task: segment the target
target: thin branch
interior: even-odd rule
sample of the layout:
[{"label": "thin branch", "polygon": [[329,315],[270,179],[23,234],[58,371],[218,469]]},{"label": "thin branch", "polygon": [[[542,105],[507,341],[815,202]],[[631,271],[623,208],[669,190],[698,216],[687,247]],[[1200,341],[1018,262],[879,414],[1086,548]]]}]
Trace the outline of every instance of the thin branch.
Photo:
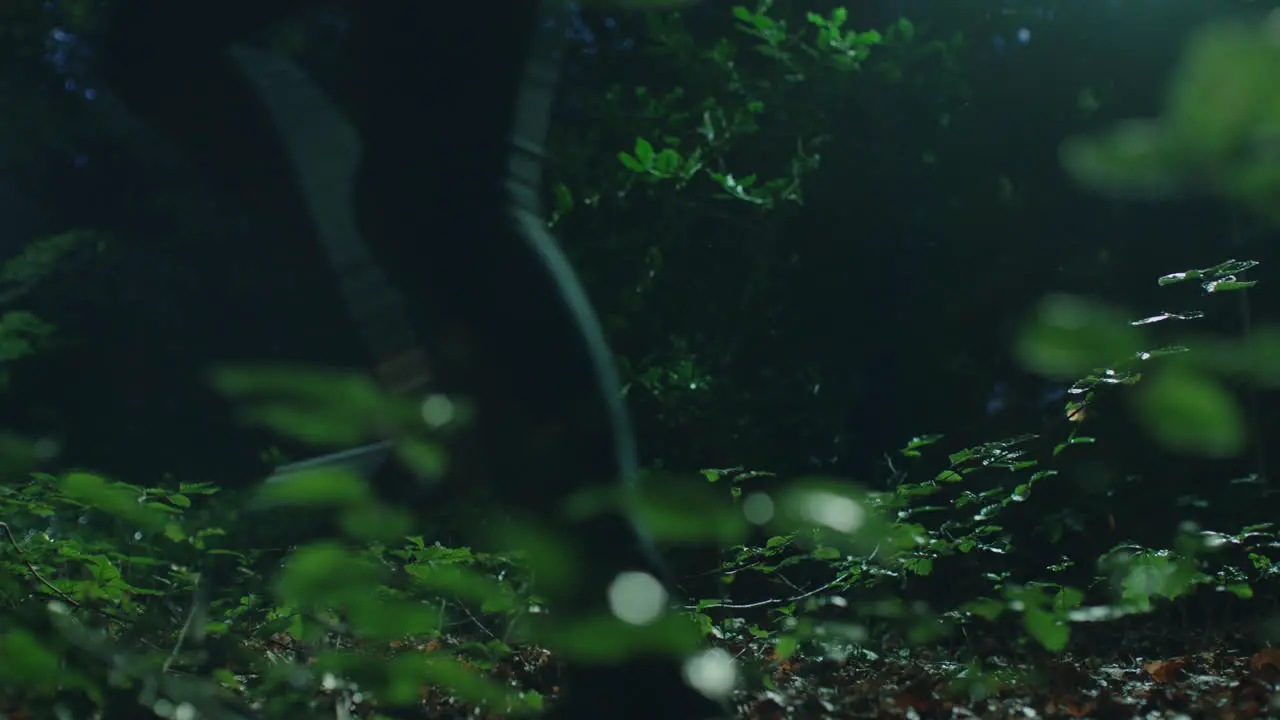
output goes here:
[{"label": "thin branch", "polygon": [[24,551],[17,542],[8,523],[0,522],[0,527],[4,532],[15,551],[20,557],[20,561],[24,564],[30,573],[42,584],[61,599],[74,607],[81,608],[83,605],[56,587],[37,570],[31,561],[26,558]]},{"label": "thin branch", "polygon": [[696,605],[687,605],[683,608],[689,610],[710,609],[750,609],[790,603],[806,599],[815,595],[826,591],[850,578],[853,573],[846,573],[831,581],[810,591],[787,598],[778,598],[743,604],[721,603],[700,608]]}]

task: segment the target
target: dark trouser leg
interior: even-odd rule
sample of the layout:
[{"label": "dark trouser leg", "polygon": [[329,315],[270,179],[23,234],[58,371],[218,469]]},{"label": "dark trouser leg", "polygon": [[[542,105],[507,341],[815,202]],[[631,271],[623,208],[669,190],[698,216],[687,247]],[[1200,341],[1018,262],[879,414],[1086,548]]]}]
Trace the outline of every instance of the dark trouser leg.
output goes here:
[{"label": "dark trouser leg", "polygon": [[[371,80],[366,117],[367,159],[360,190],[362,227],[402,273],[401,280],[445,343],[436,349],[443,387],[477,398],[483,455],[489,479],[502,505],[551,522],[558,518],[561,503],[570,493],[601,484],[633,480],[636,462],[631,431],[621,403],[619,380],[597,319],[536,209],[538,167],[527,163],[509,187],[510,144],[494,142],[511,134],[512,98],[524,77],[521,62],[536,15],[525,5],[501,27],[440,18],[441,7],[408,4],[393,22],[379,14],[363,48],[378,59],[367,66],[400,68],[404,73]],[[609,668],[570,665],[566,717],[707,717],[714,708],[683,685],[676,660],[654,658]],[[622,571],[663,572],[641,534],[624,518],[616,515],[558,529],[566,533],[583,563],[581,581],[572,592],[557,598],[560,613],[606,613],[606,587]],[[491,74],[465,73],[475,47],[483,45]],[[515,130],[525,145],[541,145],[541,133],[522,126]],[[387,27],[415,28],[414,34],[387,33]],[[461,354],[454,356],[452,338],[460,338]]]},{"label": "dark trouser leg", "polygon": [[[537,213],[536,167],[512,187],[508,184],[512,120],[531,32],[539,16],[532,2],[508,13],[500,27],[466,21],[472,10],[398,1],[375,15],[361,17],[353,44],[361,56],[356,62],[377,74],[366,79],[361,117],[367,152],[359,188],[361,229],[412,298],[431,335],[444,339],[436,357],[444,387],[478,397],[487,473],[501,502],[509,507],[549,520],[570,492],[634,475],[635,451],[613,361],[596,318],[579,283]],[[609,577],[624,569],[653,569],[629,523],[616,518],[595,524],[586,537],[574,537],[580,550]],[[603,577],[588,580],[595,597]]]}]

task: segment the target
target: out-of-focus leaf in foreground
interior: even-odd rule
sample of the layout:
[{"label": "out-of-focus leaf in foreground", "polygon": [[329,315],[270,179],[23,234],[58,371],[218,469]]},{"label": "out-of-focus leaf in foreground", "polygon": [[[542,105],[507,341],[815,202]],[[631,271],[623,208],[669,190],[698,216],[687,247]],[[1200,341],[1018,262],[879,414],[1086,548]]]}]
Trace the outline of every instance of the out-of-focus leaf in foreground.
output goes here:
[{"label": "out-of-focus leaf in foreground", "polygon": [[241,402],[245,419],[251,423],[267,427],[283,435],[317,445],[345,447],[382,438],[396,429],[413,425],[419,416],[413,407],[382,392],[372,379],[359,374],[294,367],[265,367],[228,367],[217,370],[213,378],[215,387],[226,395]]},{"label": "out-of-focus leaf in foreground", "polygon": [[1159,443],[1173,450],[1209,457],[1229,457],[1242,452],[1247,440],[1246,424],[1238,402],[1223,385],[1210,377],[1192,372],[1177,370],[1159,373],[1141,386],[1136,400],[1139,418]]},{"label": "out-of-focus leaf in foreground", "polygon": [[1191,193],[1214,195],[1244,205],[1270,221],[1280,222],[1280,100],[1280,12],[1276,11],[1264,23],[1222,22],[1204,27],[1190,40],[1166,93],[1164,105],[1159,118],[1126,121],[1101,134],[1070,139],[1061,148],[1065,168],[1078,182],[1099,192],[1121,196],[1158,198]]},{"label": "out-of-focus leaf in foreground", "polygon": [[1019,335],[1013,351],[1024,368],[1051,378],[1073,380],[1094,370],[1133,355],[1142,344],[1142,334],[1116,310],[1100,302],[1081,297],[1060,294],[1047,297],[1042,301],[1030,323]]}]

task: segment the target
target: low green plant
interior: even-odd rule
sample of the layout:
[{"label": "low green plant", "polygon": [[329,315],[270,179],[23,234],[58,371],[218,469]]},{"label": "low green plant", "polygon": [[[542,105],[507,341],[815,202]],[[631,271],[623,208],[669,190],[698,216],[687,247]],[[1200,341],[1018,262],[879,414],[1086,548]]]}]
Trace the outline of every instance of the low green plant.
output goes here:
[{"label": "low green plant", "polygon": [[[745,625],[752,635],[774,642],[783,656],[811,646],[827,651],[836,639],[865,646],[869,623],[891,620],[903,635],[923,642],[977,621],[992,621],[1009,614],[1019,617],[1027,639],[1055,653],[1067,649],[1073,623],[1107,621],[1152,612],[1169,601],[1185,601],[1202,589],[1251,598],[1258,583],[1274,583],[1273,529],[1263,517],[1235,532],[1216,533],[1185,524],[1168,550],[1122,542],[1098,557],[1064,557],[1031,576],[988,560],[1014,557],[1023,541],[1001,521],[1012,509],[1029,501],[1038,485],[1055,480],[1075,447],[1095,447],[1100,439],[1087,433],[1093,405],[1126,396],[1155,442],[1176,451],[1216,458],[1239,454],[1246,440],[1246,423],[1240,406],[1223,382],[1234,378],[1268,386],[1273,381],[1263,356],[1269,344],[1258,337],[1198,339],[1143,349],[1151,325],[1201,319],[1203,311],[1166,312],[1129,322],[1116,308],[1081,298],[1058,296],[1045,300],[1014,349],[1027,368],[1061,379],[1076,375],[1064,401],[1062,435],[1027,434],[949,452],[939,470],[924,469],[943,435],[919,435],[897,453],[906,461],[891,490],[856,494],[865,514],[878,520],[877,537],[895,539],[857,551],[804,543],[807,531],[785,528],[756,542],[733,546],[720,567],[724,597],[700,601],[696,606],[707,632],[721,636],[743,627],[739,618],[721,611],[766,611],[761,621]],[[975,584],[976,597],[950,597],[954,609],[923,614],[901,599],[914,580],[939,572],[985,579],[986,590]],[[1257,262],[1230,260],[1214,266],[1161,276],[1161,287],[1196,281],[1209,296],[1246,290],[1256,284],[1240,276]],[[702,471],[706,481],[731,485],[730,495],[748,516],[762,492],[743,492],[742,485],[771,483],[770,493],[783,491],[787,484],[769,474],[735,469]],[[1071,587],[1054,576],[1081,563],[1097,567],[1091,588]],[[739,601],[727,600],[737,586],[753,586],[751,576],[778,593]],[[1096,589],[1109,593],[1111,600],[1099,605]],[[1053,537],[1061,543],[1066,528],[1059,526]],[[886,598],[867,603],[842,598]]]}]

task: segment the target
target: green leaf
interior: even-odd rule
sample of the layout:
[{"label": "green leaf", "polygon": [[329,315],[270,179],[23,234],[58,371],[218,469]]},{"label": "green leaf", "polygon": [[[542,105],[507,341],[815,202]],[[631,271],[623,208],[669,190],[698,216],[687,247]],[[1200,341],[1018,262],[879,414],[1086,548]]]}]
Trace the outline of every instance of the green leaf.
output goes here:
[{"label": "green leaf", "polygon": [[615,663],[620,659],[637,655],[676,654],[688,654],[699,648],[703,639],[697,621],[683,614],[671,613],[650,624],[638,625],[625,622],[606,612],[586,619],[564,620],[559,626],[547,629],[546,640],[560,649],[561,657],[594,664]]},{"label": "green leaf", "polygon": [[461,601],[477,604],[483,604],[494,611],[503,611],[515,608],[514,600],[507,589],[491,578],[467,568],[454,565],[439,565],[413,564],[405,567],[405,571],[416,580],[418,585],[433,592],[441,592]]},{"label": "green leaf", "polygon": [[1254,593],[1252,587],[1246,583],[1234,583],[1223,586],[1223,590],[1232,594],[1241,599],[1251,599]]},{"label": "green leaf", "polygon": [[932,573],[933,567],[933,559],[925,557],[918,558],[909,558],[904,561],[904,566],[909,570],[920,576],[926,576]]},{"label": "green leaf", "polygon": [[335,543],[325,542],[302,547],[292,554],[279,576],[277,590],[282,601],[302,607],[320,607],[368,602],[372,590],[381,584],[384,571],[367,558],[350,552]]},{"label": "green leaf", "polygon": [[1259,261],[1247,260],[1243,261],[1230,259],[1212,267],[1195,269],[1165,275],[1158,278],[1158,285],[1165,286],[1190,281],[1211,281],[1225,279],[1231,276],[1240,274],[1259,265]]},{"label": "green leaf", "polygon": [[437,443],[410,438],[405,438],[396,443],[395,452],[400,461],[421,480],[430,481],[437,480],[443,476],[448,467],[448,460],[444,449]]},{"label": "green leaf", "polygon": [[293,438],[319,445],[346,447],[382,438],[398,426],[419,425],[421,420],[420,408],[386,395],[370,377],[353,372],[282,366],[220,368],[214,374],[214,386],[225,394],[244,403],[246,419]]},{"label": "green leaf", "polygon": [[348,507],[341,515],[341,528],[348,537],[368,541],[390,542],[403,537],[413,530],[413,521],[412,514],[408,509],[391,507],[375,503],[360,503]]},{"label": "green leaf", "polygon": [[349,471],[332,468],[317,468],[294,473],[267,483],[258,491],[257,500],[264,505],[280,505],[343,506],[365,502],[371,497],[367,483],[357,475]]},{"label": "green leaf", "polygon": [[797,652],[799,645],[798,639],[792,635],[783,635],[778,637],[775,646],[775,653],[777,657],[784,660],[792,656]]},{"label": "green leaf", "polygon": [[1026,369],[1049,377],[1075,380],[1095,369],[1134,355],[1136,347],[1140,347],[1141,335],[1112,308],[1093,300],[1073,295],[1057,294],[1045,298],[1039,305],[1033,322],[1020,333],[1014,348],[1016,357]]},{"label": "green leaf", "polygon": [[349,620],[353,628],[361,638],[393,640],[411,636],[430,637],[437,635],[443,623],[440,607],[415,601],[381,599],[377,602],[353,604]]},{"label": "green leaf", "polygon": [[903,40],[910,41],[915,37],[915,28],[913,22],[907,18],[903,17],[898,20],[897,26],[899,33]]},{"label": "green leaf", "polygon": [[[233,671],[223,668],[217,668],[211,671],[212,678],[226,688],[239,691],[243,688],[243,684]],[[211,635],[216,635],[221,633],[216,633],[210,632]]]},{"label": "green leaf", "polygon": [[939,434],[930,434],[913,438],[906,447],[902,448],[899,452],[907,457],[922,457],[921,448],[931,445],[942,439],[943,435]]},{"label": "green leaf", "polygon": [[842,556],[841,552],[835,548],[823,546],[815,549],[811,555],[816,559],[823,560],[839,560]]},{"label": "green leaf", "polygon": [[85,473],[70,473],[61,480],[61,490],[67,496],[87,506],[124,519],[148,530],[163,531],[168,521],[168,515],[158,511],[159,505],[154,503],[139,503],[141,495],[138,489],[119,483],[110,483],[103,478]]},{"label": "green leaf", "polygon": [[1065,649],[1070,636],[1070,627],[1055,615],[1042,609],[1028,606],[1025,613],[1025,626],[1030,634],[1045,648],[1053,652],[1059,652]]},{"label": "green leaf", "polygon": [[647,168],[634,157],[628,153],[624,152],[618,152],[618,158],[621,163],[629,169],[635,172],[642,173],[646,172]]},{"label": "green leaf", "polygon": [[636,159],[646,168],[650,168],[653,164],[655,153],[654,149],[650,142],[641,137],[637,137],[634,150]]},{"label": "green leaf", "polygon": [[655,169],[659,172],[666,174],[672,174],[679,170],[682,160],[681,156],[675,150],[667,148],[663,150],[657,155],[655,163]]},{"label": "green leaf", "polygon": [[0,314],[0,362],[12,361],[32,354],[39,350],[50,334],[54,331],[54,327],[44,322],[30,312],[22,311],[11,311]]},{"label": "green leaf", "polygon": [[1005,611],[1006,607],[1004,603],[999,600],[994,598],[985,597],[964,603],[961,607],[962,610],[973,614],[988,620],[993,620],[997,618]]},{"label": "green leaf", "polygon": [[23,295],[50,277],[63,265],[86,248],[96,246],[100,249],[102,241],[89,231],[71,231],[33,241],[27,244],[18,255],[0,263],[0,301],[11,301]]},{"label": "green leaf", "polygon": [[1223,292],[1236,291],[1248,289],[1257,285],[1257,281],[1242,281],[1225,279],[1218,281],[1213,281],[1205,283],[1204,287],[1207,292]]},{"label": "green leaf", "polygon": [[1155,376],[1142,386],[1137,399],[1138,416],[1157,441],[1171,449],[1214,458],[1237,456],[1245,447],[1247,438],[1246,425],[1239,403],[1220,383],[1211,378],[1187,371],[1171,370]]},{"label": "green leaf", "polygon": [[553,209],[557,214],[562,215],[569,213],[574,208],[574,199],[572,194],[568,187],[562,183],[558,183],[553,187],[554,201]]},{"label": "green leaf", "polygon": [[11,687],[25,686],[29,689],[38,689],[53,688],[60,684],[58,680],[66,669],[63,662],[49,647],[34,636],[20,629],[10,629],[4,635],[0,635],[0,654],[5,658],[5,662],[0,664],[0,679],[5,680],[4,684]]}]

